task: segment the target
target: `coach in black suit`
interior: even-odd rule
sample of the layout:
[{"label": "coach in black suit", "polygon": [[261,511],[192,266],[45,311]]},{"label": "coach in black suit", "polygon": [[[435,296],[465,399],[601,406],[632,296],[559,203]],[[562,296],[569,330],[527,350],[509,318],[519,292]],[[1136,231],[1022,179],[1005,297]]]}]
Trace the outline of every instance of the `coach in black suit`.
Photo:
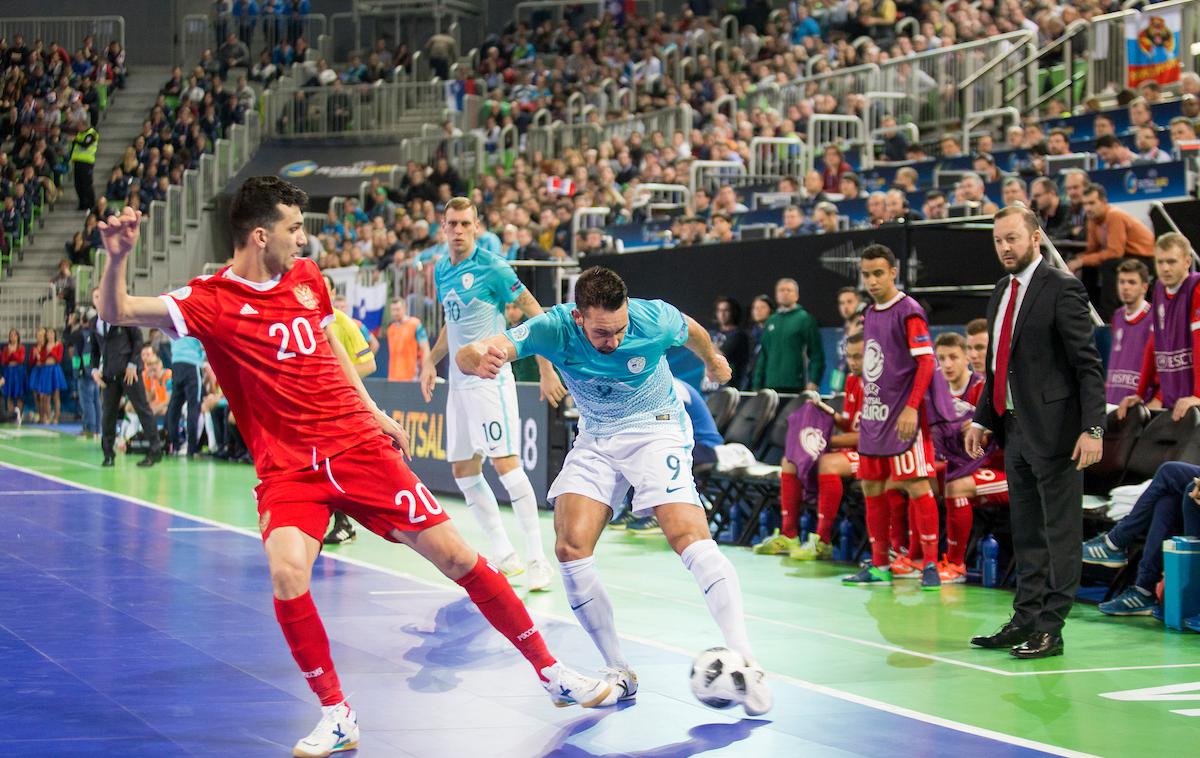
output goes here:
[{"label": "coach in black suit", "polygon": [[985,385],[965,440],[967,452],[978,459],[992,433],[1004,450],[1018,580],[1012,619],[993,635],[972,638],[972,644],[988,648],[1010,647],[1013,657],[1039,658],[1063,654],[1062,629],[1074,599],[1082,571],[1078,548],[1082,537],[1082,470],[1101,459],[1105,407],[1102,364],[1094,343],[1086,290],[1075,277],[1050,265],[1040,254],[1041,233],[1035,214],[1022,206],[1003,208],[994,219],[994,242],[998,256],[1008,275],[997,284],[987,309],[990,337]]},{"label": "coach in black suit", "polygon": [[[100,378],[102,397],[102,411],[101,440],[104,457],[102,465],[107,467],[115,465],[115,450],[116,423],[122,394],[128,398],[136,413],[150,444],[150,449],[145,458],[136,465],[148,468],[161,459],[161,442],[140,375],[143,338],[140,328],[110,325],[97,317],[96,329],[100,342],[100,365],[93,375]],[[94,303],[98,289],[93,295]]]}]

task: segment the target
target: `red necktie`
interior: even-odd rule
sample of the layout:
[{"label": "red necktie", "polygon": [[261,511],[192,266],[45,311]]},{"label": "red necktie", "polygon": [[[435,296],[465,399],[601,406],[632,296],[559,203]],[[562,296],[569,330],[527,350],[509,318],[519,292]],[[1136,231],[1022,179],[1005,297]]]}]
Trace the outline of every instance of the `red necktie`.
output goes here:
[{"label": "red necktie", "polygon": [[1006,395],[1009,355],[1013,324],[1016,308],[1019,283],[1015,276],[1012,280],[1009,299],[1003,321],[996,353],[996,364],[994,373],[993,398],[993,409],[997,415],[1002,415],[1006,409]]}]

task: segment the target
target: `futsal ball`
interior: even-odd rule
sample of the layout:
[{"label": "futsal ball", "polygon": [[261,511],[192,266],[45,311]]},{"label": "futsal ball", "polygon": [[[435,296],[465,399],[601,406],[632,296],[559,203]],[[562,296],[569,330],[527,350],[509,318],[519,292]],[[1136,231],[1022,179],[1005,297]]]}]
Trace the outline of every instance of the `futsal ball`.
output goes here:
[{"label": "futsal ball", "polygon": [[706,650],[697,655],[693,662],[690,677],[691,690],[698,700],[707,706],[718,709],[729,708],[743,701],[746,693],[746,685],[744,671],[747,665],[742,655],[723,647],[715,647]]}]

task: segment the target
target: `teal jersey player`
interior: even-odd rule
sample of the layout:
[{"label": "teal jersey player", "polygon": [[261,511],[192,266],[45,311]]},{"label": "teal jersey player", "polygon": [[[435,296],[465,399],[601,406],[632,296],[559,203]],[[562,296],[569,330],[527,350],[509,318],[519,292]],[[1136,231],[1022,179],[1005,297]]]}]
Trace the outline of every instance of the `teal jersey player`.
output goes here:
[{"label": "teal jersey player", "polygon": [[628,304],[629,321],[623,341],[610,353],[602,353],[592,346],[573,318],[574,303],[561,304],[505,333],[516,347],[518,356],[540,355],[557,365],[581,415],[580,429],[596,437],[608,437],[627,430],[643,428],[666,421],[673,421],[682,428],[684,409],[674,391],[672,377],[665,355],[668,349],[685,345],[689,339],[686,319],[677,308],[661,300],[629,299]]},{"label": "teal jersey player", "polygon": [[[510,265],[502,258],[485,250],[477,244],[472,253],[455,266],[450,256],[443,256],[436,262],[434,272],[438,300],[443,306],[449,351],[452,355],[465,345],[503,332],[506,328],[505,305],[517,299],[525,289]],[[452,388],[465,388],[479,385],[484,380],[464,375],[452,361],[449,370],[449,377]],[[511,369],[507,367],[501,381],[512,382]]]}]

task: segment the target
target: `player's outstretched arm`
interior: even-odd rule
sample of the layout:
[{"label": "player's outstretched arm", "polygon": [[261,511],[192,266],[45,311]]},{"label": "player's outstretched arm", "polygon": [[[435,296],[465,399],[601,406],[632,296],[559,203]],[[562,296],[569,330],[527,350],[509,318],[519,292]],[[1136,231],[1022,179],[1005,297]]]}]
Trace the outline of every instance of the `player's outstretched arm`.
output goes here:
[{"label": "player's outstretched arm", "polygon": [[[539,384],[541,398],[547,401],[553,409],[557,407],[567,393],[566,389],[554,368],[552,363],[542,356],[536,356],[536,361],[539,371]],[[513,301],[528,318],[533,318],[542,314],[544,310],[529,291],[525,290]]]},{"label": "player's outstretched arm", "polygon": [[720,384],[728,382],[732,376],[731,369],[725,356],[716,350],[707,331],[695,320],[685,314],[688,330],[688,340],[685,346],[704,362],[709,378]]},{"label": "player's outstretched arm", "polygon": [[518,356],[516,346],[506,335],[500,334],[466,345],[457,352],[455,359],[459,369],[466,374],[488,379],[495,378],[505,364],[516,360]]},{"label": "player's outstretched arm", "polygon": [[432,349],[428,349],[422,354],[420,374],[420,384],[424,398],[427,403],[431,402],[433,390],[437,380],[437,364],[448,354],[447,333],[446,325],[443,325],[435,342]]},{"label": "player's outstretched arm", "polygon": [[139,232],[141,212],[126,207],[121,214],[100,222],[99,227],[108,258],[99,287],[98,313],[101,319],[113,325],[138,326],[158,328],[169,334],[174,334],[175,330],[166,304],[157,297],[137,297],[128,295],[126,291],[126,270],[128,257],[136,245]]}]

